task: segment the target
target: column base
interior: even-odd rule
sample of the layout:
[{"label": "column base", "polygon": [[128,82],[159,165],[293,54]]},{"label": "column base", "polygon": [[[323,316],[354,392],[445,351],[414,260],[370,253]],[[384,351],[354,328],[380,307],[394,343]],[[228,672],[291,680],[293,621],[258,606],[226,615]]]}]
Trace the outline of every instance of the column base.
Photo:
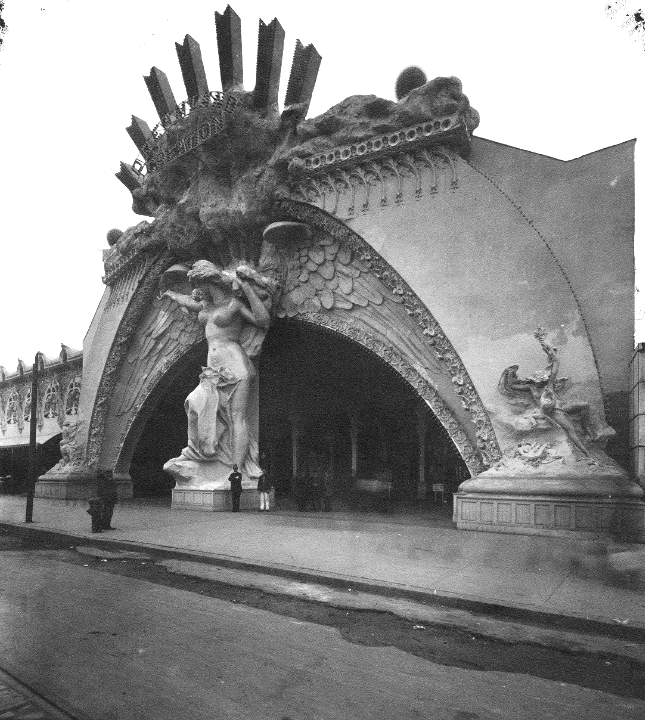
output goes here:
[{"label": "column base", "polygon": [[[35,498],[43,498],[67,500],[86,500],[96,495],[96,491],[95,480],[89,479],[84,481],[68,480],[38,480],[35,487]],[[117,480],[116,481],[118,500],[125,500],[133,497],[133,484],[131,480]]]},{"label": "column base", "polygon": [[[197,510],[211,512],[221,512],[232,511],[232,500],[230,490],[219,490],[183,489],[173,488],[172,493],[172,509]],[[260,504],[260,496],[256,489],[245,489],[242,493],[240,499],[240,511],[259,510]],[[273,489],[270,494],[270,506],[274,507],[275,494]]]},{"label": "column base", "polygon": [[610,534],[636,542],[645,542],[645,504],[641,499],[625,497],[561,496],[533,494],[459,492],[454,495],[454,512],[453,519],[458,529],[519,534],[562,536],[579,536],[583,534],[595,536]]}]

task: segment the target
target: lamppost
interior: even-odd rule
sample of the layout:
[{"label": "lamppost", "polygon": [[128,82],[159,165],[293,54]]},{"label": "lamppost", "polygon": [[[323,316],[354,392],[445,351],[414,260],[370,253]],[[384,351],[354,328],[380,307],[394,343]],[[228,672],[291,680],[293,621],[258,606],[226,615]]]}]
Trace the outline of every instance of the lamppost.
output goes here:
[{"label": "lamppost", "polygon": [[39,351],[35,356],[34,363],[32,369],[31,404],[30,419],[30,438],[28,464],[27,493],[27,498],[25,522],[30,524],[33,520],[33,506],[37,469],[37,446],[36,442],[37,424],[37,409],[38,405],[37,400],[39,367],[42,355]]}]

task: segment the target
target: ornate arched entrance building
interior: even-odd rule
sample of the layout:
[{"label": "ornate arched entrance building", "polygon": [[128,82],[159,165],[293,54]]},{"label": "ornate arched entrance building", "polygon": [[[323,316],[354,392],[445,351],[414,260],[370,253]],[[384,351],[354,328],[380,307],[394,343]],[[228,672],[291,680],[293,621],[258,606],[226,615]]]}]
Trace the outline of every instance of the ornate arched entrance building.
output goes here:
[{"label": "ornate arched entrance building", "polygon": [[[217,507],[211,497],[234,460],[245,466],[248,483],[264,462],[294,474],[309,445],[325,446],[331,474],[342,467],[351,480],[363,472],[398,474],[412,496],[423,497],[434,477],[426,433],[452,452],[463,483],[456,496],[455,519],[460,527],[528,532],[596,530],[620,523],[638,535],[643,526],[642,491],[626,473],[629,367],[633,344],[633,142],[628,142],[567,163],[472,136],[480,120],[455,77],[404,84],[397,102],[353,95],[317,118],[305,119],[321,56],[298,42],[282,114],[276,108],[284,32],[277,21],[260,27],[255,90],[243,90],[238,18],[230,8],[216,17],[222,91],[209,91],[198,45],[189,35],[177,49],[189,100],[177,104],[164,72],[154,67],[145,80],[162,122],[154,129],[134,116],[128,131],[142,155],[133,165],[122,164],[119,177],[132,193],[134,211],[149,218],[123,233],[111,233],[105,257],[105,293],[84,344],[82,389],[73,454],[39,481],[39,494],[54,497],[86,496],[98,469],[113,470],[126,496],[145,463],[143,448],[168,448],[167,461],[181,450],[183,398],[199,383],[202,391],[189,402],[188,432],[198,437],[182,468],[166,466],[176,478],[175,504]],[[205,406],[212,409],[211,448],[202,448]],[[220,467],[211,484],[202,473],[207,460]]]}]

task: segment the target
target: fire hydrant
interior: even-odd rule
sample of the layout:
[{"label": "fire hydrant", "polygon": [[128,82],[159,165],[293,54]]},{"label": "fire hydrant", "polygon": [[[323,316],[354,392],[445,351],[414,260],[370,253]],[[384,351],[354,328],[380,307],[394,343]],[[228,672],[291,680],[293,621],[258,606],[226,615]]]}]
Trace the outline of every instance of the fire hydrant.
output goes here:
[{"label": "fire hydrant", "polygon": [[91,527],[92,533],[98,533],[102,532],[103,520],[103,502],[101,498],[96,497],[89,499],[89,508],[87,511],[91,518]]}]

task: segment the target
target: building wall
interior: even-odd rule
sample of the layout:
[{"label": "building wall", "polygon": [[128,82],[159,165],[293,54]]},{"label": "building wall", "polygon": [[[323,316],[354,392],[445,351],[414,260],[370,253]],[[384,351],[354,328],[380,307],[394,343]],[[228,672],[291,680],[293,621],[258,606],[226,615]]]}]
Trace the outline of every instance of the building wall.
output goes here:
[{"label": "building wall", "polygon": [[[413,176],[404,177],[400,202],[394,201],[392,179],[385,202],[371,202],[367,211],[352,210],[348,191],[339,201],[338,214],[399,272],[430,309],[460,355],[492,417],[501,447],[510,437],[504,422],[504,403],[496,388],[503,369],[519,363],[521,377],[545,368],[545,357],[532,333],[541,325],[560,349],[561,375],[571,378],[575,394],[591,402],[598,417],[603,417],[605,405],[612,411],[612,422],[621,414],[627,416],[625,400],[629,391],[629,363],[633,340],[633,143],[625,143],[568,163],[475,138],[469,160],[456,159],[456,184],[447,162],[439,168],[436,193],[427,192],[431,179],[422,178],[422,193],[415,193]],[[625,435],[624,446],[613,452],[624,461]]]},{"label": "building wall", "polygon": [[631,471],[640,484],[645,488],[645,343],[640,343],[633,354],[632,363],[632,388],[629,420],[630,430],[630,451]]},{"label": "building wall", "polygon": [[[81,392],[82,362],[82,354],[78,351],[68,358],[46,359],[39,373],[37,407],[37,443],[41,444],[61,433],[62,427],[66,419],[77,417]],[[30,434],[32,375],[32,367],[19,367],[16,373],[0,381],[0,450],[28,445]]]}]

